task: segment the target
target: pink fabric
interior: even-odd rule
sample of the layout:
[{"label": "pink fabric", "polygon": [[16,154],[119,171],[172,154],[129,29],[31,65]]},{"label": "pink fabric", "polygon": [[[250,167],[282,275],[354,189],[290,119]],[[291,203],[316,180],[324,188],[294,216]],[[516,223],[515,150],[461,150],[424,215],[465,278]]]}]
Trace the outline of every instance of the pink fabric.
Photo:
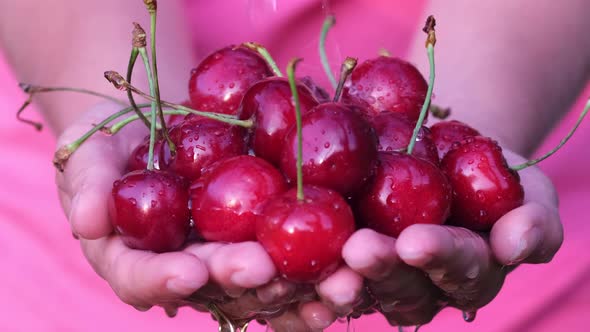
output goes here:
[{"label": "pink fabric", "polygon": [[[51,161],[55,141],[48,132],[39,133],[15,121],[14,113],[25,97],[18,89],[7,65],[0,59],[0,212],[0,258],[3,268],[0,277],[0,331],[215,331],[215,325],[208,316],[182,309],[177,318],[169,320],[158,308],[142,314],[120,302],[106,284],[96,275],[85,261],[76,241],[71,238],[69,227],[59,206]],[[590,158],[585,145],[590,139],[590,121],[585,121],[571,141],[557,156],[544,162],[542,167],[556,183],[559,192],[566,239],[563,247],[551,264],[521,267],[509,276],[501,293],[492,303],[480,311],[475,323],[467,324],[462,321],[460,312],[449,308],[420,331],[553,331],[560,330],[583,331],[590,307],[590,260],[585,243],[590,236],[590,225],[585,221],[590,211],[590,178],[587,172]],[[196,32],[195,43],[200,56],[227,44],[253,40],[263,43],[275,54],[282,68],[289,58],[296,55],[306,57],[299,70],[325,82],[316,54],[317,34],[324,12],[317,1],[278,1],[276,11],[273,0],[240,0],[232,7],[224,1],[192,1],[187,6],[192,15],[191,28]],[[331,34],[328,46],[330,58],[339,59],[346,55],[355,55],[362,59],[372,56],[384,45],[394,54],[404,54],[412,34],[418,31],[418,22],[422,17],[423,1],[411,2],[397,0],[345,1],[332,1],[330,10],[335,11],[340,23]],[[357,331],[391,331],[382,318],[374,315],[354,322]],[[544,144],[541,151],[545,151],[556,144],[575,120],[576,114],[570,114]],[[344,327],[337,325],[330,331],[343,331]],[[574,109],[578,110],[583,106],[579,101]],[[255,327],[252,331],[263,331],[263,327]],[[30,109],[27,116],[36,116]]]}]

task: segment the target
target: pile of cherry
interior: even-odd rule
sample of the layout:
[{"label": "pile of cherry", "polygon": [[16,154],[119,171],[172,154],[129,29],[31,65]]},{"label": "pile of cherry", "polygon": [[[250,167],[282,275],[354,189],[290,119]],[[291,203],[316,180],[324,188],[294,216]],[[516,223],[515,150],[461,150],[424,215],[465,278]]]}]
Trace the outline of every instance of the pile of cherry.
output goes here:
[{"label": "pile of cherry", "polygon": [[[523,204],[523,190],[517,173],[509,168],[497,143],[459,121],[441,121],[429,128],[421,126],[411,155],[407,150],[427,93],[428,84],[418,70],[407,61],[383,55],[366,61],[353,70],[336,102],[327,100],[327,94],[308,78],[298,81],[296,89],[301,115],[301,136],[298,136],[295,101],[288,78],[276,77],[266,61],[257,52],[242,46],[232,46],[214,52],[192,71],[189,86],[190,101],[185,104],[197,110],[235,115],[239,119],[252,121],[251,127],[246,128],[191,114],[170,119],[169,135],[177,151],[172,157],[166,140],[161,138],[156,142],[155,170],[147,171],[149,137],[129,156],[128,173],[114,183],[109,212],[116,230],[130,247],[161,252],[180,249],[192,232],[203,241],[259,241],[268,252],[283,277],[296,282],[315,282],[333,272],[340,263],[342,246],[356,229],[364,227],[395,237],[407,227],[417,223],[440,224],[448,223],[486,232],[503,214]],[[297,190],[298,139],[302,139],[302,191]]]}]

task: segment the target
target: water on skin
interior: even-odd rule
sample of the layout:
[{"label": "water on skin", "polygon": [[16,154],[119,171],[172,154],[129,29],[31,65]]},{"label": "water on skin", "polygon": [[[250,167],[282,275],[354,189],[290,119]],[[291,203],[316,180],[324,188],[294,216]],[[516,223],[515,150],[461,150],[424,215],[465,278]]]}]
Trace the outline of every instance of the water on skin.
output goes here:
[{"label": "water on skin", "polygon": [[470,323],[474,321],[476,317],[476,311],[463,311],[462,313],[464,321]]}]

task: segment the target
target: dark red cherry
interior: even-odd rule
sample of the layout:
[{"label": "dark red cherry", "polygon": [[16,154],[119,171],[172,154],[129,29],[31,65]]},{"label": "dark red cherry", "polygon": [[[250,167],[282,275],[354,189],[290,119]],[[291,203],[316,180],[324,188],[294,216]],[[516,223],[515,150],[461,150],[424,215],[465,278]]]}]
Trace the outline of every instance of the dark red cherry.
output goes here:
[{"label": "dark red cherry", "polygon": [[362,223],[379,232],[396,238],[404,229],[414,224],[443,224],[449,216],[451,210],[452,190],[448,180],[445,176],[434,164],[404,153],[392,152],[379,152],[379,164],[375,175],[360,193],[357,200],[357,213]]},{"label": "dark red cherry", "polygon": [[256,52],[247,48],[239,46],[231,46],[216,51],[203,60],[191,73],[189,84],[190,101],[196,109],[200,111],[213,112],[229,114],[237,114],[241,99],[251,85],[264,78],[272,76],[272,71],[264,59]]},{"label": "dark red cherry", "polygon": [[111,221],[117,233],[121,235],[123,241],[129,248],[161,252],[172,251],[180,248],[184,243],[190,231],[190,212],[188,208],[188,183],[181,177],[165,171],[153,170],[155,171],[140,170],[128,173],[119,180],[114,182],[111,196],[109,202],[109,213]]},{"label": "dark red cherry", "polygon": [[[149,144],[150,138],[148,135],[132,152],[129,157],[126,171],[143,170],[147,168],[149,152]],[[171,158],[169,149],[164,147],[165,143],[161,138],[156,140],[154,148],[154,169],[163,170],[167,169]]]},{"label": "dark red cherry", "polygon": [[[276,165],[279,164],[281,153],[284,146],[284,138],[288,131],[295,123],[295,110],[289,83],[287,79],[283,78],[268,78],[253,85],[247,92],[242,100],[241,109],[239,116],[240,119],[248,119],[253,117],[255,121],[255,126],[252,131],[250,139],[250,145],[256,155],[267,160]],[[318,103],[307,88],[300,84],[297,89],[301,105],[301,112],[304,114],[314,107],[318,105]]]},{"label": "dark red cherry", "polygon": [[456,120],[452,120],[448,121],[441,121],[433,125],[430,129],[432,134],[432,138],[438,151],[439,158],[442,159],[447,152],[451,149],[453,143],[461,141],[469,137],[480,136],[479,132],[466,124]]},{"label": "dark red cherry", "polygon": [[420,110],[424,102],[428,86],[423,76],[412,64],[398,58],[382,56],[365,61],[356,67],[353,71],[343,90],[342,102],[363,105],[374,115],[385,111],[399,113],[415,123],[419,117]]},{"label": "dark red cherry", "polygon": [[[384,151],[391,152],[407,148],[412,136],[415,125],[410,121],[404,117],[396,113],[386,112],[382,112],[371,120],[372,124],[378,136],[379,142],[378,151]],[[437,150],[431,136],[430,130],[426,127],[422,127],[419,132],[412,154],[417,157],[431,162],[437,166],[439,161]]]},{"label": "dark red cherry", "polygon": [[297,200],[297,189],[292,189],[271,199],[264,205],[256,226],[256,232],[258,240],[269,254],[283,278],[296,282],[318,282],[333,273],[338,267],[342,260],[341,248],[354,231],[354,219],[350,208],[342,197],[334,191],[314,186],[304,185],[303,189],[305,197],[303,201]]},{"label": "dark red cherry", "polygon": [[[166,123],[168,127],[169,128],[170,128],[183,122],[187,115],[175,114],[169,117]],[[182,103],[180,104],[183,106],[195,109],[195,108],[190,101],[191,100],[189,100]]]},{"label": "dark red cherry", "polygon": [[286,182],[282,174],[270,164],[264,160],[256,157],[244,155],[223,160],[211,166],[203,174],[191,187],[192,213],[196,231],[206,240],[229,242],[256,241],[256,219],[260,212],[261,205],[271,197],[287,190]]},{"label": "dark red cherry", "polygon": [[245,130],[240,127],[201,117],[189,115],[184,122],[174,127],[170,132],[170,136],[172,140],[176,145],[176,154],[170,163],[169,168],[172,171],[191,180],[197,179],[201,174],[202,170],[212,164],[220,160],[246,153]]},{"label": "dark red cherry", "polygon": [[[363,117],[345,105],[338,103],[325,103],[318,106],[302,116],[302,131],[303,153],[302,163],[304,183],[322,186],[339,192],[344,195],[348,195],[358,190],[371,174],[376,157],[376,151],[377,139],[373,129]],[[281,169],[290,181],[295,181],[296,177],[297,143],[297,132],[295,126],[287,134],[280,164]]]},{"label": "dark red cherry", "polygon": [[453,198],[452,215],[450,220],[453,224],[477,231],[489,231],[497,220],[508,212],[522,205],[524,197],[524,190],[520,183],[520,178],[517,172],[509,168],[503,155],[501,147],[492,139],[481,136],[474,136],[454,144],[453,148],[446,154],[441,163],[441,168],[448,177],[453,188]]}]

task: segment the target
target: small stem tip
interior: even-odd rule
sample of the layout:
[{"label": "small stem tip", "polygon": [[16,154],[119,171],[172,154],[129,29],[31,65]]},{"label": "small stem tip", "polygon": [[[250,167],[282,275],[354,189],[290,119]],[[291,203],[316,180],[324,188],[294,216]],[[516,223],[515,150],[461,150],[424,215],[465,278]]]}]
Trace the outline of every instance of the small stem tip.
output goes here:
[{"label": "small stem tip", "polygon": [[447,107],[443,107],[436,105],[430,105],[430,113],[435,117],[439,119],[443,119],[443,120],[449,117],[451,113],[451,108]]},{"label": "small stem tip", "polygon": [[427,19],[423,28],[423,30],[428,36],[426,40],[426,46],[427,48],[430,43],[433,47],[436,43],[436,39],[435,30],[436,21],[433,15],[429,15]]},{"label": "small stem tip", "polygon": [[139,23],[133,22],[134,28],[132,34],[133,38],[132,39],[132,46],[136,48],[142,48],[146,47],[147,44],[146,39],[146,33]]},{"label": "small stem tip", "polygon": [[157,9],[157,1],[155,0],[144,0],[144,4],[145,4],[148,11],[151,12],[155,12]]},{"label": "small stem tip", "polygon": [[126,91],[130,88],[130,84],[124,79],[122,75],[115,71],[107,71],[105,72],[104,73],[104,77],[117,89],[122,91]]},{"label": "small stem tip", "polygon": [[347,57],[343,63],[341,67],[340,78],[336,90],[333,101],[337,103],[340,99],[344,85],[347,79],[355,68],[357,64],[357,58]]},{"label": "small stem tip", "polygon": [[326,43],[327,35],[330,29],[334,26],[336,21],[334,15],[328,15],[324,20],[321,32],[319,43],[319,52],[322,65],[325,72],[333,88],[336,90],[338,83],[331,69],[327,55],[326,50]]},{"label": "small stem tip", "polygon": [[243,46],[257,52],[260,56],[262,56],[271,68],[274,74],[278,77],[283,77],[283,75],[276,62],[267,49],[263,46],[257,43],[253,42],[246,42],[241,45]]}]

